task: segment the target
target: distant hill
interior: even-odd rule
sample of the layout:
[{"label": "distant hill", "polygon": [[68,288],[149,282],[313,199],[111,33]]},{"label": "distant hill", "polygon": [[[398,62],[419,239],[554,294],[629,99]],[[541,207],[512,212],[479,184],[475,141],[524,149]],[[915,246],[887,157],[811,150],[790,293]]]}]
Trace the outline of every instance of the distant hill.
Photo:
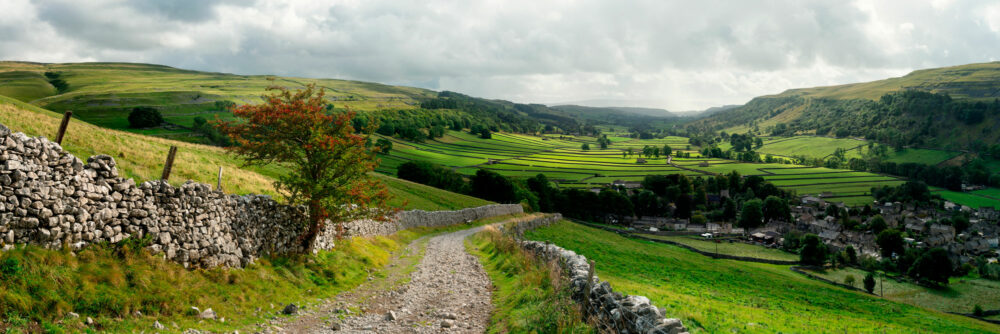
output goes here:
[{"label": "distant hill", "polygon": [[1000,141],[1000,68],[1000,61],[915,71],[902,77],[863,83],[789,90],[779,94],[757,97],[745,105],[720,111],[708,117],[690,124],[705,131],[726,131],[732,133],[754,132],[775,135],[808,134],[862,137],[898,146],[913,146],[985,152],[988,147]]},{"label": "distant hill", "polygon": [[956,99],[991,100],[1000,97],[1000,62],[990,62],[920,70],[914,71],[904,76],[869,82],[809,88],[791,89],[780,94],[764,97],[778,97],[797,96],[813,98],[850,99],[863,99],[876,100],[887,93],[905,90],[914,90],[947,94]]},{"label": "distant hill", "polygon": [[634,114],[650,116],[657,117],[675,117],[676,115],[667,110],[658,108],[629,107],[608,107],[611,109]]},{"label": "distant hill", "polygon": [[674,124],[681,122],[677,116],[664,109],[629,107],[595,107],[575,105],[557,105],[549,108],[564,112],[580,119],[605,124],[618,125],[637,128],[654,128]]},{"label": "distant hill", "polygon": [[[537,104],[522,104],[500,100],[488,100],[451,92],[438,92],[426,89],[347,80],[302,78],[265,75],[243,75],[185,70],[161,65],[128,63],[80,63],[56,64],[4,61],[0,63],[0,94],[58,112],[72,110],[76,117],[99,126],[180,140],[199,142],[215,142],[211,134],[198,125],[205,120],[231,117],[225,108],[234,104],[260,103],[266,87],[276,85],[297,89],[311,83],[324,89],[331,106],[337,108],[349,107],[357,111],[370,113],[381,121],[387,133],[404,132],[411,138],[429,134],[432,127],[460,129],[477,125],[497,131],[530,132],[545,130],[574,132],[582,130],[581,118]],[[127,114],[137,106],[155,107],[163,114],[167,125],[152,129],[128,129]]]},{"label": "distant hill", "polygon": [[724,106],[711,107],[704,110],[699,110],[675,112],[670,113],[683,117],[707,117],[715,114],[720,112],[740,107],[743,105],[722,105]]}]

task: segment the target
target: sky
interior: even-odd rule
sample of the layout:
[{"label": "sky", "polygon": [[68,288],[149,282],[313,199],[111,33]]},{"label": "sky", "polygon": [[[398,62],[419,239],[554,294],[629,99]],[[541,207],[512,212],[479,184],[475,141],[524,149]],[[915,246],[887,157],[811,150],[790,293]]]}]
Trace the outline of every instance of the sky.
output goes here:
[{"label": "sky", "polygon": [[745,102],[756,96],[779,93],[787,89],[868,81],[903,75],[915,69],[993,61],[1000,57],[1000,1],[902,0],[815,1],[793,0],[749,1],[675,1],[463,0],[327,1],[135,0],[1,0],[0,5],[0,59],[42,62],[120,61],[162,64],[186,69],[243,74],[260,74],[360,80],[461,92],[469,95],[527,103],[638,106],[684,111]]}]

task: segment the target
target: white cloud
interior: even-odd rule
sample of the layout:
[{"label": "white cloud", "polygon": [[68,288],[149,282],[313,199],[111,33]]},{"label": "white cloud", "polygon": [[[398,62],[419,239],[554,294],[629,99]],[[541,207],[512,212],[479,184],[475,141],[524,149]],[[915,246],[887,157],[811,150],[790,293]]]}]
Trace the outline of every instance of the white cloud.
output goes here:
[{"label": "white cloud", "polygon": [[852,3],[784,0],[762,2],[709,0],[696,3],[677,1],[461,1],[455,0],[387,1],[172,1],[141,0],[133,1],[8,0],[0,4],[5,16],[0,25],[0,51],[0,59],[55,62],[88,61],[124,61],[151,62],[198,70],[342,78],[404,84],[523,102],[550,102],[617,99],[633,104],[683,110],[743,102],[754,96],[775,93],[791,88],[874,80],[920,68],[986,61],[1000,53],[1000,7],[988,1],[940,1],[926,2],[858,0]]}]

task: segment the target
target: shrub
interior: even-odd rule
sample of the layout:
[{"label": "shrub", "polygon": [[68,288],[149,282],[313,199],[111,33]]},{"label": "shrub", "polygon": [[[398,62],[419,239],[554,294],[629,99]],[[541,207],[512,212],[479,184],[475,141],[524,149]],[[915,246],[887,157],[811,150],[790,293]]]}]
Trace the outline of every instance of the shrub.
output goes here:
[{"label": "shrub", "polygon": [[853,287],[855,285],[856,281],[856,280],[854,276],[849,274],[844,279],[844,284],[848,285]]},{"label": "shrub", "polygon": [[865,290],[870,293],[873,293],[874,288],[876,283],[872,272],[868,272],[865,277],[863,281],[864,287]]},{"label": "shrub", "polygon": [[164,120],[161,114],[157,109],[151,107],[141,106],[133,108],[128,117],[128,120],[131,128],[146,128],[158,126],[164,122]]},{"label": "shrub", "polygon": [[973,314],[974,316],[978,316],[980,317],[984,315],[984,311],[981,306],[977,304],[977,305],[974,306],[973,310]]}]

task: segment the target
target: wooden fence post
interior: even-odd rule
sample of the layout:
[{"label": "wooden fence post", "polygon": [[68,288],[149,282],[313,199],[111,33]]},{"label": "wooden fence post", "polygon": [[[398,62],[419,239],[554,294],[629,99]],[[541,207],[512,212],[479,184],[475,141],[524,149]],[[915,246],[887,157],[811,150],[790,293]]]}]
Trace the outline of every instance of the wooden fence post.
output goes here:
[{"label": "wooden fence post", "polygon": [[223,167],[221,166],[219,166],[219,168],[217,180],[217,185],[216,190],[218,191],[222,191],[221,181],[223,172]]},{"label": "wooden fence post", "polygon": [[67,129],[70,120],[72,115],[72,111],[66,111],[62,120],[59,128],[57,134],[55,142],[60,145],[64,137],[64,134]]},{"label": "wooden fence post", "polygon": [[177,150],[177,146],[171,146],[168,155],[161,178],[161,180],[166,181],[170,178],[169,177]]}]

